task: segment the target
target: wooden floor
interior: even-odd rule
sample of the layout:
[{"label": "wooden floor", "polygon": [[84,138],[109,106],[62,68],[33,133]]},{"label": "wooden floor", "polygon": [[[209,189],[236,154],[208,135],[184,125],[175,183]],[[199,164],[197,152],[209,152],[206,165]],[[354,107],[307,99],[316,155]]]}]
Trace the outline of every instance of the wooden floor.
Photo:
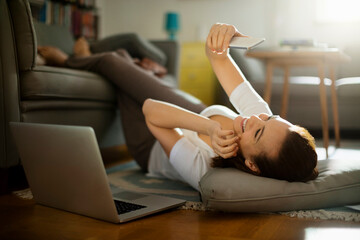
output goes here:
[{"label": "wooden floor", "polygon": [[[327,239],[318,236],[315,232],[326,234],[325,230],[336,229],[343,232],[341,236],[348,233],[353,237],[357,234],[358,238],[352,239],[360,239],[360,224],[352,222],[313,220],[307,220],[278,215],[254,214],[243,214],[189,211],[185,210],[173,210],[123,224],[114,224],[66,212],[36,204],[33,200],[24,200],[12,195],[0,196],[0,239],[117,239],[215,239],[272,239],[276,240],[287,239]],[[326,238],[330,239],[340,239],[338,238]],[[311,236],[315,234],[316,238]]]},{"label": "wooden floor", "polygon": [[[258,214],[245,214],[210,212],[182,210],[172,210],[123,224],[114,224],[78,215],[36,204],[33,200],[27,200],[21,199],[11,194],[0,196],[0,239],[92,239],[124,239],[128,240],[137,239],[211,239],[215,240],[226,239],[272,239],[276,240],[287,239],[295,240],[300,239],[360,239],[360,224],[353,222],[313,220],[298,219],[280,215]],[[112,160],[105,162],[107,166],[114,164]]]}]

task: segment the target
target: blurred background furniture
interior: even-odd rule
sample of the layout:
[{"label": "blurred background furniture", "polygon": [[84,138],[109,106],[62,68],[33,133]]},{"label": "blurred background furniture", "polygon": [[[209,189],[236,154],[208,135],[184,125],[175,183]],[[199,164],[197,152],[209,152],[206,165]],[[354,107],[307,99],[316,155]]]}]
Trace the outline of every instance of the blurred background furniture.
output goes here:
[{"label": "blurred background furniture", "polygon": [[[306,127],[317,138],[322,138],[322,132],[321,106],[319,96],[319,87],[320,81],[316,69],[298,67],[291,70],[293,76],[289,76],[288,105],[286,117],[292,123]],[[360,78],[356,77],[350,77],[339,79],[339,76],[346,76],[348,63],[338,65],[335,87],[338,104],[339,125],[341,135],[346,138],[357,138],[360,133]],[[247,57],[245,51],[231,49],[230,52],[234,60],[240,67],[246,77],[251,83],[260,95],[264,97],[266,82],[266,66],[263,61],[253,58]],[[272,94],[270,106],[274,114],[281,114],[283,91],[284,73],[279,69],[274,69],[272,79]],[[331,95],[331,80],[325,77],[324,81],[328,114],[332,114]],[[225,92],[219,88],[216,99],[217,103],[223,104],[232,107],[227,98]],[[334,136],[334,122],[332,118],[329,118],[330,137]]]},{"label": "blurred background furniture", "polygon": [[205,47],[205,43],[201,42],[188,42],[181,45],[180,69],[179,78],[179,88],[185,91],[202,100],[205,104],[210,105],[214,104],[215,100],[215,95],[217,80],[215,75],[204,51]]},{"label": "blurred background furniture", "polygon": [[[21,164],[9,127],[9,122],[22,122],[75,125],[91,126],[95,131],[99,145],[102,148],[119,145],[125,143],[122,133],[121,118],[117,108],[116,91],[113,85],[101,76],[92,72],[48,66],[36,66],[37,44],[56,46],[70,55],[74,41],[68,28],[64,27],[39,24],[33,25],[30,8],[27,0],[8,0],[0,2],[0,87],[0,168],[0,192],[8,191],[23,175]],[[167,58],[166,66],[169,74],[163,79],[176,86],[178,75],[178,59],[179,47],[177,41],[151,41],[156,46],[163,51]]]},{"label": "blurred background furniture", "polygon": [[273,68],[278,67],[282,68],[284,73],[283,84],[282,102],[280,116],[286,119],[286,115],[288,106],[289,90],[289,81],[290,71],[292,67],[307,66],[317,69],[320,82],[319,87],[319,92],[321,108],[322,125],[324,145],[326,152],[329,144],[327,98],[326,100],[325,78],[326,70],[329,69],[331,84],[331,97],[335,136],[337,148],[340,144],[340,138],[338,112],[338,104],[335,86],[336,77],[335,76],[335,71],[339,62],[344,61],[348,61],[350,58],[335,48],[288,48],[282,47],[284,48],[268,49],[257,49],[247,52],[245,56],[256,58],[265,61],[266,67],[266,75],[264,97],[264,99],[269,105],[271,100],[271,90],[272,84]]}]

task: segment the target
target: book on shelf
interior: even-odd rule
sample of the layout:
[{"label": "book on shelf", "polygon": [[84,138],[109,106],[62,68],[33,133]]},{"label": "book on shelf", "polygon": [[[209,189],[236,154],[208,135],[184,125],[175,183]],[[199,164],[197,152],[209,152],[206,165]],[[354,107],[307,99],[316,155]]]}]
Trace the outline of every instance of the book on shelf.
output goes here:
[{"label": "book on shelf", "polygon": [[44,4],[45,0],[29,0],[29,3],[33,5],[40,5]]},{"label": "book on shelf", "polygon": [[53,24],[69,27],[75,38],[83,36],[90,40],[95,40],[97,36],[97,19],[95,4],[95,0],[30,0],[30,4],[32,12],[33,18],[37,21],[45,23],[50,25]]},{"label": "book on shelf", "polygon": [[60,13],[60,4],[57,2],[53,2],[52,7],[53,7],[52,12],[52,16],[51,23],[54,24],[59,25],[60,21],[59,20],[60,16],[59,11]]}]

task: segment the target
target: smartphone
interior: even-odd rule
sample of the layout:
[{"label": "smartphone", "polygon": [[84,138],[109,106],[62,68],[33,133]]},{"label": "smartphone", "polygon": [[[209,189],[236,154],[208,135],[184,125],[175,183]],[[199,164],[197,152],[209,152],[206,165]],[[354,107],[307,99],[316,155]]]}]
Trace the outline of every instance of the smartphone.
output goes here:
[{"label": "smartphone", "polygon": [[230,42],[229,47],[230,48],[235,48],[248,50],[253,48],[265,41],[265,38],[246,37],[233,37]]}]

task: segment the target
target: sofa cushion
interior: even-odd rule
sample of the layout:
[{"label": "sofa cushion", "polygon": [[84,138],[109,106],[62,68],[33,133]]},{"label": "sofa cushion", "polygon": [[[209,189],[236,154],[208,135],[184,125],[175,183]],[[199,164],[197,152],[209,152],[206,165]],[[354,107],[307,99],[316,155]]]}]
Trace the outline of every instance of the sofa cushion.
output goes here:
[{"label": "sofa cushion", "polygon": [[[65,111],[74,111],[80,112],[85,110],[87,111],[91,110],[114,111],[117,106],[110,102],[96,101],[77,100],[67,99],[63,100],[55,99],[51,99],[43,101],[35,100],[29,100],[21,101],[20,105],[22,117],[26,113],[43,111],[45,110],[48,112],[55,112],[56,116],[56,111],[60,110]],[[46,119],[44,117],[44,122]]]},{"label": "sofa cushion", "polygon": [[343,98],[348,100],[350,101],[359,100],[360,98],[360,77],[348,77],[350,78],[345,78],[337,80],[336,83],[338,97],[343,99]]},{"label": "sofa cushion", "polygon": [[[309,129],[322,129],[321,110],[319,88],[319,78],[316,77],[300,76],[289,77],[288,108],[286,119],[294,124],[300,125]],[[280,114],[281,110],[283,90],[283,77],[273,77],[271,103],[270,108],[274,114]],[[332,110],[331,99],[331,90],[330,86],[331,82],[329,79],[325,79],[325,83],[327,96],[327,105],[329,110]],[[251,82],[256,91],[262,96],[265,88],[265,82]],[[333,123],[331,115],[329,115],[329,126],[332,127]]]},{"label": "sofa cushion", "polygon": [[[339,118],[340,126],[341,130],[345,129],[350,130],[360,130],[360,113],[359,109],[360,97],[360,77],[353,77],[351,78],[345,78],[337,80],[336,83],[338,99]],[[354,137],[356,134],[354,132]]]},{"label": "sofa cushion", "polygon": [[358,154],[350,158],[350,155],[345,154],[346,158],[319,161],[318,165],[319,175],[317,179],[305,183],[284,181],[256,176],[234,169],[213,169],[205,174],[200,183],[201,194],[204,203],[211,208],[225,211],[246,212],[262,212],[283,211],[324,208],[356,204],[360,202],[360,159]]},{"label": "sofa cushion", "polygon": [[34,21],[34,25],[36,33],[37,41],[37,45],[40,46],[52,46],[56,47],[60,49],[64,52],[69,55],[71,55],[73,51],[74,40],[72,35],[68,28],[69,27],[57,25],[48,25],[44,23]]},{"label": "sofa cushion", "polygon": [[44,66],[37,66],[32,71],[28,71],[21,73],[21,100],[42,99],[68,99],[89,100],[111,102],[116,102],[116,94],[113,85],[108,81],[102,77],[94,73],[78,70],[63,68]]},{"label": "sofa cushion", "polygon": [[263,62],[257,59],[246,57],[246,51],[244,51],[237,49],[230,49],[230,53],[235,62],[241,69],[247,80],[251,82],[260,82],[264,81],[265,77],[265,66]]}]

